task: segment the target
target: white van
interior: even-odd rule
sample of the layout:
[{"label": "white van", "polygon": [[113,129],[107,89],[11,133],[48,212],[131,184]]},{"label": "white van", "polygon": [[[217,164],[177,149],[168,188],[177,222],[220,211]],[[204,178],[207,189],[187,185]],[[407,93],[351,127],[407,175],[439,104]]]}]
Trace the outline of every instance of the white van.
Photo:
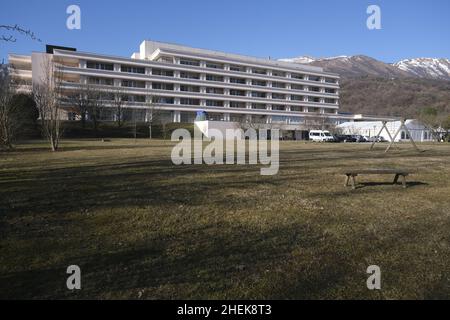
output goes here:
[{"label": "white van", "polygon": [[311,130],[309,133],[309,140],[319,142],[330,142],[334,141],[334,138],[329,131],[323,130]]}]

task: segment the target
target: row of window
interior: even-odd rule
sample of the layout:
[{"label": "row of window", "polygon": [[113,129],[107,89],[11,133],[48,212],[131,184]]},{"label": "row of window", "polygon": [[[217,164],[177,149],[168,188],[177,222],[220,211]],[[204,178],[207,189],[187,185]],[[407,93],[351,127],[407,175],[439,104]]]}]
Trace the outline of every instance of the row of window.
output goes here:
[{"label": "row of window", "polygon": [[[86,67],[90,69],[94,69],[112,71],[114,70],[114,64],[110,63],[104,63],[98,62],[88,61]],[[145,74],[145,68],[136,66],[121,65],[120,67],[120,71],[126,73],[130,73]]]},{"label": "row of window", "polygon": [[[138,88],[145,88],[146,86],[145,81],[125,80],[121,80],[121,87]],[[90,84],[114,86],[113,79],[94,77],[90,77],[88,81]],[[320,98],[318,97],[307,96],[297,95],[290,95],[290,99],[296,101],[307,101],[320,103]],[[174,91],[174,84],[168,83],[160,83],[152,82],[152,89],[159,90]],[[180,85],[180,92],[187,92],[200,93],[200,86]],[[214,94],[223,95],[225,92],[223,88],[218,88],[206,87],[206,94]],[[231,89],[229,91],[229,95],[234,96],[240,96],[244,97],[248,94],[245,90]],[[268,94],[264,92],[252,91],[251,93],[251,97],[258,98],[268,98]],[[289,95],[277,93],[272,93],[272,99],[279,100],[286,100]],[[336,103],[336,99],[329,98],[325,98],[323,102],[334,104]]]},{"label": "row of window", "polygon": [[[122,101],[143,103],[146,101],[144,95],[122,95],[121,98]],[[174,97],[153,97],[153,102],[158,103],[170,104],[174,104]],[[180,104],[187,105],[200,105],[200,99],[190,98],[180,98]],[[224,101],[216,100],[206,100],[206,106],[224,106]],[[246,108],[246,103],[242,102],[230,101],[230,107],[235,108]],[[267,109],[265,104],[253,103],[252,106],[253,109]],[[103,100],[114,100],[114,94],[106,94],[100,98]],[[272,105],[272,110],[285,110],[285,106]],[[302,111],[302,107],[298,106],[291,106],[291,111]],[[326,102],[329,103],[335,103],[333,102]],[[308,108],[311,109],[311,107]]]},{"label": "row of window", "polygon": [[[125,95],[125,94],[120,96],[120,100],[124,102],[144,103],[146,102],[146,100],[145,96],[141,95]],[[115,94],[111,93],[105,93],[101,95],[100,94],[99,100],[108,101],[114,101],[117,99],[116,98]]]},{"label": "row of window", "polygon": [[[326,113],[335,113],[335,110],[325,108],[323,109],[316,107],[289,106],[283,105],[272,105],[270,110],[279,111],[285,111],[289,110],[293,112]],[[145,103],[145,96],[139,95],[122,95],[120,99],[124,102]],[[168,97],[152,96],[151,102],[161,104],[175,104],[175,99],[172,97]],[[184,105],[201,106],[201,100],[193,98],[180,98],[180,105]],[[224,107],[224,102],[215,100],[206,100],[205,102],[206,106],[213,107]],[[229,105],[231,109],[232,108],[248,109],[246,103],[242,102],[231,101]],[[269,110],[265,104],[253,103],[250,105],[250,109],[257,110]],[[114,101],[115,99],[114,95],[106,94],[101,97],[101,100],[108,101]]]},{"label": "row of window", "polygon": [[[180,78],[200,80],[201,78],[201,73],[187,72],[182,71],[180,74]],[[174,77],[174,72],[162,69],[152,69],[152,75],[164,76],[169,77]],[[225,76],[206,74],[205,79],[208,81],[221,82],[225,82]],[[269,86],[269,82],[264,80],[252,79],[251,81],[251,85],[256,86],[260,86],[265,87]],[[245,78],[229,77],[229,83],[238,84],[247,84],[247,79]],[[287,88],[288,84],[281,82],[272,82],[270,87],[277,88]],[[296,90],[304,90],[305,86],[296,84],[291,84],[291,89]],[[313,91],[320,91],[320,87],[310,87],[315,89]],[[327,88],[329,90],[333,90],[335,93],[335,89]]]},{"label": "row of window", "polygon": [[[178,63],[182,65],[194,66],[201,67],[201,61],[195,59],[181,58]],[[225,70],[225,64],[213,62],[206,61],[204,65],[207,68]],[[250,72],[254,74],[265,75],[269,75],[269,69],[257,68],[250,68]],[[230,71],[239,72],[247,72],[247,68],[243,66],[237,65],[229,65]],[[272,70],[271,75],[275,77],[287,77],[288,73],[283,71],[277,70]],[[174,63],[173,57],[166,56],[162,56],[156,61],[167,63]],[[306,75],[297,73],[291,73],[291,78],[303,80],[306,79]],[[337,83],[337,80],[334,78],[324,77],[324,81],[328,83]],[[314,81],[321,81],[321,77],[309,75],[309,80]]]},{"label": "row of window", "polygon": [[122,80],[121,85],[122,87],[139,88],[144,88],[146,87],[146,83],[144,81],[126,80]]},{"label": "row of window", "polygon": [[[180,74],[180,78],[200,80],[201,78],[199,73],[181,72]],[[207,74],[205,78],[206,81],[220,82],[224,82],[225,80],[224,76],[212,75]],[[229,77],[229,83],[234,84],[239,84],[246,85],[248,81],[244,78]],[[250,84],[253,86],[269,87],[269,83],[266,81],[253,79]],[[172,77],[174,76],[173,72],[164,72],[164,70],[158,69],[154,69],[153,75],[165,76]],[[272,82],[271,87],[274,88],[285,89],[289,86],[285,83],[279,82]],[[306,86],[295,84],[291,84],[290,89],[295,90],[306,91]],[[307,88],[310,91],[320,92],[321,88],[312,86]],[[332,88],[324,88],[325,93],[336,93],[336,89]]]},{"label": "row of window", "polygon": [[[317,113],[321,112],[321,108],[317,107],[288,106],[284,105],[271,105],[271,110],[282,111],[290,110],[296,112],[312,112]],[[152,96],[152,102],[156,103],[165,104],[174,104],[176,100],[172,97],[168,97]],[[180,105],[186,105],[201,106],[201,100],[193,98],[180,98]],[[246,109],[248,105],[244,102],[234,101],[230,101],[229,104],[230,108],[239,108]],[[214,100],[205,100],[206,106],[224,107],[224,101]],[[255,103],[251,103],[251,109],[267,110],[267,106],[265,104]],[[324,113],[333,113],[336,111],[334,109],[330,109],[324,108]]]},{"label": "row of window", "polygon": [[144,67],[128,66],[121,65],[121,72],[131,73],[144,74],[145,74],[145,69]]},{"label": "row of window", "polygon": [[[283,111],[290,109],[290,111],[303,112],[320,112],[320,108],[314,107],[289,106],[272,105],[272,110]],[[145,96],[141,95],[122,95],[121,100],[125,102],[132,102],[145,103]],[[171,97],[164,97],[152,96],[152,103],[169,104],[175,104],[175,98]],[[185,105],[200,106],[202,100],[193,98],[180,98],[180,104]],[[216,100],[206,100],[205,102],[206,106],[211,107],[224,107],[224,101]],[[246,109],[248,105],[244,102],[236,101],[230,101],[230,108],[237,108]],[[267,105],[260,103],[251,103],[251,109],[267,110]],[[108,101],[115,101],[115,96],[111,94],[105,94],[100,97],[101,100]],[[333,110],[323,109],[327,112],[334,112]]]},{"label": "row of window", "polygon": [[92,77],[88,78],[88,84],[99,85],[104,85],[113,86],[114,84],[114,83],[113,79],[107,78]]},{"label": "row of window", "polygon": [[[88,83],[90,84],[97,85],[114,86],[114,80],[109,78],[89,77],[88,79]],[[121,80],[121,86],[123,87],[138,88],[145,88],[146,86],[145,81],[125,80]],[[169,90],[173,90],[173,86],[172,84],[172,89]]]},{"label": "row of window", "polygon": [[[88,81],[91,84],[113,86],[114,84],[114,80],[108,78],[90,77]],[[127,80],[122,80],[121,84],[123,87],[140,88],[145,88],[145,81]],[[173,84],[152,82],[152,88],[158,90],[168,90],[173,91],[175,89]],[[191,92],[200,92],[200,86],[182,85],[180,87],[180,91]],[[224,94],[224,89],[220,88],[206,88],[206,93],[220,94]],[[244,90],[231,89],[230,92],[231,95],[245,96],[246,95]],[[267,94],[264,92],[251,92],[252,97],[262,98],[266,98]],[[277,93],[273,93],[272,96],[273,99],[285,99],[286,95]],[[337,89],[325,88],[324,93],[335,94]],[[320,87],[309,87],[307,91],[314,92],[320,92]],[[291,98],[293,100],[303,100],[302,96],[292,95]],[[304,90],[306,87],[300,86],[295,88],[299,90]]]},{"label": "row of window", "polygon": [[[298,101],[320,102],[320,98],[316,97],[306,96],[291,95],[291,100]],[[174,84],[156,83],[152,83],[152,89],[174,91]],[[180,91],[187,92],[200,93],[200,87],[194,86],[180,85]],[[224,95],[224,89],[218,88],[207,87],[205,92],[208,94],[213,94]],[[230,95],[235,96],[246,96],[246,91],[242,90],[232,89],[229,92]],[[268,96],[265,92],[261,92],[251,91],[251,97],[258,98],[267,98]],[[272,99],[285,100],[289,96],[285,94],[272,93]],[[325,98],[325,103],[336,104],[336,99],[329,98]]]},{"label": "row of window", "polygon": [[[87,68],[92,69],[114,71],[114,64],[110,63],[106,63],[91,61],[87,61]],[[124,65],[120,65],[120,71],[126,73],[145,74],[145,68],[136,66]],[[170,70],[156,69],[152,69],[152,74],[157,75],[173,77],[174,76],[174,72]],[[180,78],[200,79],[200,73],[180,72]],[[180,64],[192,66],[200,66],[200,60],[181,59]],[[205,64],[207,68],[216,69],[224,69],[224,64],[209,62]],[[253,68],[251,74],[267,75],[267,69],[261,69]],[[230,66],[230,71],[246,72],[245,67],[235,66]],[[280,71],[272,71],[272,76],[281,77],[286,77],[288,73]],[[306,75],[292,73],[290,78],[302,80],[306,79]],[[307,80],[321,82],[322,78],[319,76],[309,75]],[[218,81],[223,82],[223,76],[206,75],[211,77],[212,81]],[[324,82],[334,84],[338,82],[334,78],[324,77]],[[247,80],[239,78],[234,78],[233,83],[240,83],[245,84]]]}]

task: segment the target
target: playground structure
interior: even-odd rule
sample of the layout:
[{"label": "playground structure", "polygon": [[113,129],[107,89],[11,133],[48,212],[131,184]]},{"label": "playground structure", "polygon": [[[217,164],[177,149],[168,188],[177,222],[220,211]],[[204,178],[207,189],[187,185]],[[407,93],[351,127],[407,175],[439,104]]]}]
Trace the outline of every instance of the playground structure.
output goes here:
[{"label": "playground structure", "polygon": [[[409,130],[405,124],[406,120],[407,119],[401,119],[400,121],[400,125],[393,136],[391,134],[387,127],[387,125],[388,121],[382,121],[382,126],[380,130],[376,136],[380,136],[384,130],[386,131],[390,139],[389,145],[388,146],[385,151],[386,154],[391,148],[394,144],[398,135],[399,135],[402,130],[405,132],[405,136],[411,143],[416,151],[420,152],[420,150],[417,146]],[[375,138],[370,147],[370,150],[373,150],[374,147],[377,142],[377,138],[376,140]]]}]

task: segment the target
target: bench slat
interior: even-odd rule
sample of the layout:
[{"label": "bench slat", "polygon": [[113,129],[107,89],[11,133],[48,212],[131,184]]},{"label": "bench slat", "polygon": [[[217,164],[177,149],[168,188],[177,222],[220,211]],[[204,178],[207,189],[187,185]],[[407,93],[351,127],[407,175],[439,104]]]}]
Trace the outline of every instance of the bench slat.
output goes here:
[{"label": "bench slat", "polygon": [[364,169],[360,170],[353,170],[345,171],[344,175],[345,174],[347,175],[364,174],[392,174],[405,175],[409,175],[411,171],[400,169]]}]

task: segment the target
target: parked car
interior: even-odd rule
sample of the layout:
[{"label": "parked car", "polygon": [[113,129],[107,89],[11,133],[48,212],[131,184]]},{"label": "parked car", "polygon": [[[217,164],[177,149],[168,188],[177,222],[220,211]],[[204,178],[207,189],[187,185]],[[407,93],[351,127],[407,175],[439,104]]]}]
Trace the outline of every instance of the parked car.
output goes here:
[{"label": "parked car", "polygon": [[330,142],[334,141],[334,138],[329,131],[323,130],[311,130],[309,133],[309,140],[319,142]]},{"label": "parked car", "polygon": [[375,141],[380,142],[387,142],[387,140],[382,136],[377,136],[376,138],[377,140]]},{"label": "parked car", "polygon": [[356,138],[355,138],[351,135],[344,135],[340,134],[342,135],[335,135],[335,141],[338,142],[356,142]]},{"label": "parked car", "polygon": [[365,140],[363,136],[361,135],[354,135],[352,136],[355,140],[355,142],[365,142]]},{"label": "parked car", "polygon": [[334,135],[334,141],[337,142],[344,142],[345,140],[345,135],[341,135],[338,134]]},{"label": "parked car", "polygon": [[358,140],[352,135],[344,135],[344,142],[355,142]]},{"label": "parked car", "polygon": [[384,137],[380,136],[371,136],[373,137],[368,137],[368,142],[385,142],[387,141]]}]

